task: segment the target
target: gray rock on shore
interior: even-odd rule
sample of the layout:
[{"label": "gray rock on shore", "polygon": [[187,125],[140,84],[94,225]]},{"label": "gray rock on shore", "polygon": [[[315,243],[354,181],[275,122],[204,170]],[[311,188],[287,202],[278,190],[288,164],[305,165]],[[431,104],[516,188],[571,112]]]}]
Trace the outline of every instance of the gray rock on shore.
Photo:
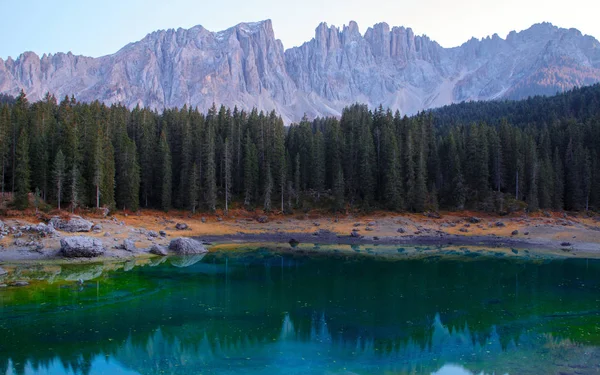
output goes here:
[{"label": "gray rock on shore", "polygon": [[89,232],[92,228],[93,224],[89,221],[82,218],[78,216],[74,216],[67,220],[59,218],[57,215],[50,220],[50,225],[59,230],[72,233],[77,232]]},{"label": "gray rock on shore", "polygon": [[191,238],[180,237],[172,240],[169,246],[169,250],[178,255],[199,254],[208,252],[204,245],[198,241]]},{"label": "gray rock on shore", "polygon": [[153,244],[155,245],[152,245],[149,251],[149,253],[156,255],[163,256],[167,256],[168,254],[168,253],[167,249],[163,246],[157,244]]},{"label": "gray rock on shore", "polygon": [[90,258],[102,255],[106,250],[103,244],[100,240],[94,238],[83,236],[74,236],[72,237],[68,237],[62,238],[60,242],[61,244],[60,254],[65,257],[72,258]]},{"label": "gray rock on shore", "polygon": [[125,239],[123,242],[118,248],[127,251],[132,252],[136,252],[137,250],[137,249],[133,240],[129,239]]},{"label": "gray rock on shore", "polygon": [[6,270],[1,267],[0,268],[0,276],[4,275],[8,273]]}]

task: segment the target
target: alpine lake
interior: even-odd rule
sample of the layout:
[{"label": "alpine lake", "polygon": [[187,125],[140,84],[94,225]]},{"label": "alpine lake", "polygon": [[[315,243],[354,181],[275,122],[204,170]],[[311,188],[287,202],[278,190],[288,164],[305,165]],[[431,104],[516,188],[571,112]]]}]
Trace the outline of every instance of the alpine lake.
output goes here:
[{"label": "alpine lake", "polygon": [[[511,249],[399,247],[379,246],[307,245],[241,244],[215,246],[206,254],[182,258],[153,258],[90,264],[40,264],[2,265],[9,273],[0,277],[0,304],[0,374],[449,374],[600,374],[600,260],[538,255],[533,251]],[[10,286],[17,280],[27,280],[29,286]]]}]

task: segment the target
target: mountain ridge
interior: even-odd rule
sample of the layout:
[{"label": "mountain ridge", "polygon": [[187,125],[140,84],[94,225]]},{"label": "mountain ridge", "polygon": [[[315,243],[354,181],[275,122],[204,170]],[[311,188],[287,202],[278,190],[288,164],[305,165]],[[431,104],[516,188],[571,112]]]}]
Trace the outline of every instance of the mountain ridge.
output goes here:
[{"label": "mountain ridge", "polygon": [[445,48],[425,35],[415,35],[411,28],[378,23],[361,32],[356,21],[340,27],[321,22],[317,27],[313,38],[299,46],[286,49],[275,35],[271,20],[256,22],[243,22],[222,31],[212,32],[199,25],[186,29],[181,28],[153,31],[138,41],[127,44],[115,53],[95,58],[64,53],[38,55],[32,52],[25,52],[15,59],[0,60],[0,93],[16,95],[21,89],[35,101],[49,92],[59,97],[74,95],[81,101],[99,100],[107,104],[120,103],[131,108],[138,105],[158,109],[187,105],[207,109],[213,102],[243,109],[256,108],[280,113],[287,123],[297,121],[305,114],[312,117],[340,114],[343,107],[355,102],[363,102],[373,107],[383,105],[406,114],[444,105],[469,100],[517,99],[538,94],[547,95],[600,81],[600,42],[574,29],[560,28],[549,23],[540,23],[520,32],[512,31],[504,39],[496,34],[480,39],[472,38],[459,46]]}]

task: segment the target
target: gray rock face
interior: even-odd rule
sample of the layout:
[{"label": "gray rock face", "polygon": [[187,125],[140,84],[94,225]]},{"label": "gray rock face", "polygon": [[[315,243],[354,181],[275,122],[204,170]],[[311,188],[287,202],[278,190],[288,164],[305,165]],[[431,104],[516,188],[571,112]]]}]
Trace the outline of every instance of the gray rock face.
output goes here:
[{"label": "gray rock face", "polygon": [[66,237],[61,239],[61,248],[60,252],[62,256],[73,258],[82,257],[87,258],[96,257],[104,254],[105,250],[104,246],[100,240],[94,238],[82,236],[76,236],[72,237]]},{"label": "gray rock face", "polygon": [[67,220],[57,217],[53,217],[50,221],[50,225],[59,230],[67,232],[89,232],[91,229],[93,224],[91,222],[84,219],[78,216],[74,216]]},{"label": "gray rock face", "polygon": [[172,240],[169,246],[169,250],[178,255],[200,254],[208,252],[208,251],[203,244],[191,238],[180,237]]},{"label": "gray rock face", "polygon": [[487,100],[499,98],[523,98],[533,94],[548,94],[600,81],[600,45],[597,40],[574,29],[562,29],[547,23],[537,24],[521,32],[511,32],[504,40],[497,35],[479,40],[473,38],[459,47],[444,48],[426,36],[416,36],[412,29],[379,23],[361,33],[355,21],[340,28],[322,23],[316,29],[314,38],[300,46],[286,50],[276,37],[270,20],[256,23],[242,23],[225,31],[211,32],[202,27],[152,32],[140,41],[129,44],[114,54],[97,58],[60,53],[40,57],[29,51],[15,59],[0,60],[0,92],[17,96],[22,88],[31,101],[41,99],[47,91],[59,98],[74,95],[81,101],[99,100],[107,104],[120,103],[132,108],[138,105],[158,109],[188,106],[206,110],[216,103],[247,110],[254,107],[266,111],[276,110],[286,123],[300,120],[305,113],[310,117],[340,114],[343,107],[358,101],[373,107],[381,105],[409,114],[425,109],[467,100]]}]

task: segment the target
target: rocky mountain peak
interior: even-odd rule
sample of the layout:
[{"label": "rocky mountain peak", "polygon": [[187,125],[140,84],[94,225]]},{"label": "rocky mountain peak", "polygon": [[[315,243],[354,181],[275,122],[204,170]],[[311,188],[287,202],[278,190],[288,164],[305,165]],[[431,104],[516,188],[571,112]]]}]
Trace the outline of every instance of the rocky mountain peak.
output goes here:
[{"label": "rocky mountain peak", "polygon": [[381,104],[408,114],[424,109],[464,100],[487,100],[506,97],[518,98],[534,94],[545,94],[600,81],[600,43],[592,37],[582,35],[577,29],[562,29],[548,23],[536,24],[526,30],[509,33],[505,40],[497,34],[481,39],[473,38],[459,47],[445,49],[425,35],[417,36],[411,28],[377,23],[361,34],[357,23],[352,21],[340,28],[322,23],[317,26],[314,38],[298,47],[285,50],[275,34],[271,20],[256,22],[244,22],[222,31],[212,32],[199,25],[191,28],[162,30],[151,33],[138,42],[128,44],[116,53],[98,58],[92,58],[61,53],[44,55],[40,58],[33,52],[25,52],[16,59],[0,60],[0,92],[16,96],[22,88],[32,100],[41,99],[48,91],[58,97],[74,95],[81,101],[101,100],[108,104],[121,103],[129,107],[146,106],[157,109],[187,105],[207,109],[215,103],[247,109],[277,110],[287,122],[298,121],[305,114],[309,117],[340,114],[344,106],[359,101],[374,107]]}]

